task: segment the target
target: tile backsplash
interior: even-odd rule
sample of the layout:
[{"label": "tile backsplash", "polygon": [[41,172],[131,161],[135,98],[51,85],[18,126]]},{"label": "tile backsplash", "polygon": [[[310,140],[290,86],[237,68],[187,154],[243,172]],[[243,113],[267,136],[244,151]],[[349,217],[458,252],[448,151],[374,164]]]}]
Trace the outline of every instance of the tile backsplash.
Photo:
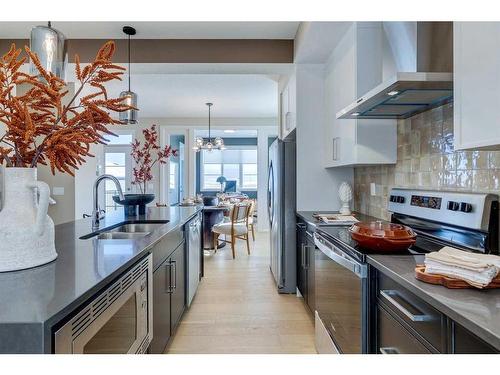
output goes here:
[{"label": "tile backsplash", "polygon": [[[393,165],[386,165],[359,167],[354,168],[354,210],[383,219],[389,219],[389,214],[386,209],[391,187],[401,187],[444,190],[466,191],[500,193],[500,151],[453,151],[453,104],[451,103],[403,120],[399,120],[397,124],[397,163]],[[370,186],[372,182],[376,184],[375,195],[370,195]]]}]

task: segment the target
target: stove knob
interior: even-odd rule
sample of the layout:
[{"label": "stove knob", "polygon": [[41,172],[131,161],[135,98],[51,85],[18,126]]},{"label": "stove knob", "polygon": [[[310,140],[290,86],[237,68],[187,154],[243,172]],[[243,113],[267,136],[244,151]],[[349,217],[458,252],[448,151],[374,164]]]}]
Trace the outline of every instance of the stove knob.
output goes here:
[{"label": "stove knob", "polygon": [[460,205],[459,202],[449,201],[447,206],[448,210],[457,211],[460,209]]},{"label": "stove knob", "polygon": [[392,195],[390,197],[390,202],[396,202],[396,196]]},{"label": "stove knob", "polygon": [[462,202],[460,206],[460,210],[463,212],[468,213],[472,211],[472,205],[470,203]]},{"label": "stove knob", "polygon": [[398,196],[397,199],[397,203],[403,204],[405,202],[405,198],[402,196]]}]

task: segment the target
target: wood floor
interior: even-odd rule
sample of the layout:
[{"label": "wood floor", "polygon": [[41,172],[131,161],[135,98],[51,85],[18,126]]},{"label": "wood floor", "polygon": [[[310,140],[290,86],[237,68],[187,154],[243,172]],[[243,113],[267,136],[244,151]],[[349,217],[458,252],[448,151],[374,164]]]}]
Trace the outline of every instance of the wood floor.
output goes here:
[{"label": "wood floor", "polygon": [[256,233],[256,241],[251,243],[252,254],[248,257],[244,241],[237,241],[236,260],[232,259],[230,246],[221,249],[215,255],[205,256],[205,276],[202,280],[194,300],[190,308],[185,314],[166,352],[176,354],[217,353],[252,354],[281,353],[316,353],[314,345],[314,327],[313,322],[302,301],[294,295],[278,295],[269,267],[269,238],[267,233]]}]

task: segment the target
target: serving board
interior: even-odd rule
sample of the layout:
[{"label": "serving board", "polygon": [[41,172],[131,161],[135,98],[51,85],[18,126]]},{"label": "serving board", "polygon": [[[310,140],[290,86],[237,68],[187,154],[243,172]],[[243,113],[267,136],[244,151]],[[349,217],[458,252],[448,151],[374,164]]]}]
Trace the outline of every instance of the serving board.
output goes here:
[{"label": "serving board", "polygon": [[[480,288],[473,286],[462,280],[453,278],[446,276],[442,275],[426,274],[424,265],[418,265],[415,269],[415,275],[416,279],[428,283],[438,285],[442,285],[450,289],[462,289],[469,288],[480,289]],[[491,289],[500,288],[500,273],[490,284],[482,289]]]}]

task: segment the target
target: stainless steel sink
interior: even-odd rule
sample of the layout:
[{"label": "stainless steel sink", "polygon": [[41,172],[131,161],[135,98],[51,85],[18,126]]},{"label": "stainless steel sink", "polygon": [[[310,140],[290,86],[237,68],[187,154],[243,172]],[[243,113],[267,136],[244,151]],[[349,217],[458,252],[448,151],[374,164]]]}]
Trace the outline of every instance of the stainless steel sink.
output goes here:
[{"label": "stainless steel sink", "polygon": [[90,233],[84,236],[80,237],[80,239],[89,239],[93,238],[102,239],[134,239],[146,236],[147,235],[169,222],[167,219],[162,221],[152,222],[132,223],[128,223],[109,228],[105,228],[97,232]]},{"label": "stainless steel sink", "polygon": [[111,232],[133,233],[140,233],[151,232],[165,224],[151,223],[134,223],[132,224],[125,224],[116,228],[112,229]]},{"label": "stainless steel sink", "polygon": [[97,239],[135,239],[146,236],[147,235],[151,233],[149,232],[120,232],[110,231],[112,232],[107,232],[101,233],[97,235]]}]

